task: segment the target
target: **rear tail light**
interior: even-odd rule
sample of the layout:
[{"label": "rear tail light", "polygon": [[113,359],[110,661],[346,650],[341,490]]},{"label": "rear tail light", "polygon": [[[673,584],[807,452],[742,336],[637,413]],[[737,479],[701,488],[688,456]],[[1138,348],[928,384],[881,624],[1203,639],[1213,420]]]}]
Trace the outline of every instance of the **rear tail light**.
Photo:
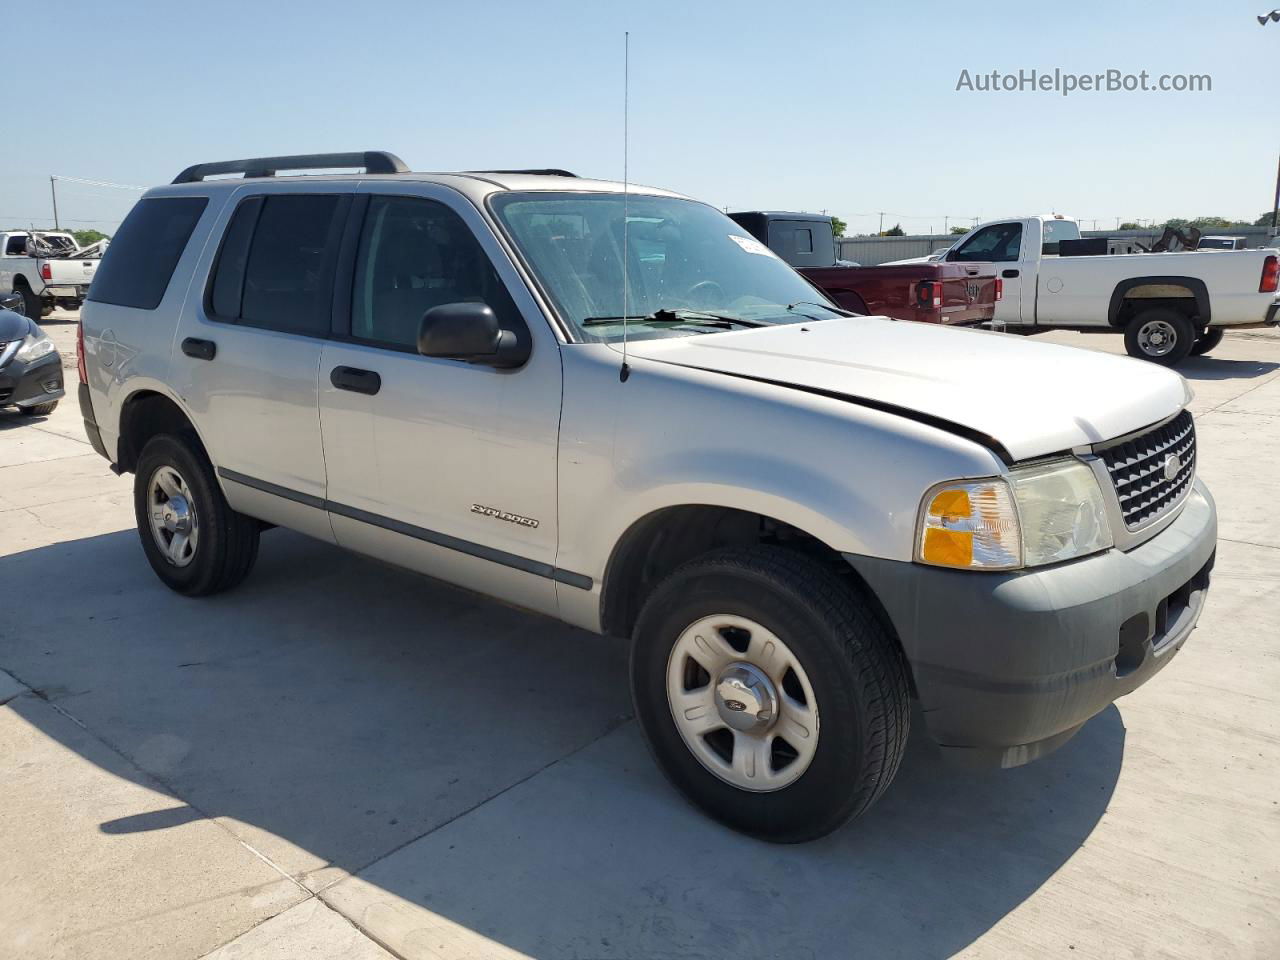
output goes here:
[{"label": "rear tail light", "polygon": [[1265,258],[1259,288],[1259,293],[1275,293],[1280,283],[1280,262],[1275,255],[1269,255]]},{"label": "rear tail light", "polygon": [[77,327],[76,352],[77,358],[77,368],[80,382],[87,385],[87,372],[84,347],[83,330],[82,323],[78,322]]},{"label": "rear tail light", "polygon": [[918,284],[916,294],[917,305],[922,308],[940,308],[942,304],[942,286],[941,282],[925,281]]},{"label": "rear tail light", "polygon": [[998,276],[995,280],[995,294],[994,298],[997,303],[1003,300],[1003,279]]},{"label": "rear tail light", "polygon": [[52,276],[51,265],[47,262],[41,264],[41,276],[43,280],[48,281],[52,280]]}]

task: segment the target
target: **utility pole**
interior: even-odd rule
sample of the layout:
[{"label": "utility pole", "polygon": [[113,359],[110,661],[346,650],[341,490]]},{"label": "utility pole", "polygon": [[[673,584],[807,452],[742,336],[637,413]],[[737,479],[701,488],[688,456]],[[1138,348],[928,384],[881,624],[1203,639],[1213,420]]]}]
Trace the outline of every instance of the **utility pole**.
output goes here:
[{"label": "utility pole", "polygon": [[1278,165],[1277,176],[1277,183],[1275,201],[1273,208],[1272,228],[1273,236],[1277,229],[1278,221],[1280,221],[1280,165]]},{"label": "utility pole", "polygon": [[883,221],[885,213],[883,212],[879,212],[879,217],[880,217],[878,234],[883,236]]},{"label": "utility pole", "polygon": [[56,178],[51,175],[50,178],[51,192],[53,209],[54,229],[60,230],[56,197]]},{"label": "utility pole", "polygon": [[944,216],[944,234],[949,233],[949,216]]}]

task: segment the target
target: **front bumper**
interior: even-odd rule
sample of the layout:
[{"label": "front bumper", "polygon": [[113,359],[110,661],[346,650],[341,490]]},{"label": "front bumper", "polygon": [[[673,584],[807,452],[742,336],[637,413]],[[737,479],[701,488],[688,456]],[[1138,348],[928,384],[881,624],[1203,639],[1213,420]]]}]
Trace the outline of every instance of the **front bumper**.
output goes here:
[{"label": "front bumper", "polygon": [[56,351],[31,363],[24,363],[15,357],[0,370],[0,406],[16,405],[26,407],[60,399],[65,395],[60,355]]},{"label": "front bumper", "polygon": [[1064,743],[1090,718],[1152,677],[1170,661],[1193,630],[1205,602],[1216,545],[1216,507],[1206,488],[1197,480],[1177,519],[1157,536],[1126,553],[1116,550],[1046,568],[1002,574],[954,571],[901,562],[845,555],[880,600],[903,645],[931,736],[954,757],[976,765],[1014,766],[1034,760]]}]

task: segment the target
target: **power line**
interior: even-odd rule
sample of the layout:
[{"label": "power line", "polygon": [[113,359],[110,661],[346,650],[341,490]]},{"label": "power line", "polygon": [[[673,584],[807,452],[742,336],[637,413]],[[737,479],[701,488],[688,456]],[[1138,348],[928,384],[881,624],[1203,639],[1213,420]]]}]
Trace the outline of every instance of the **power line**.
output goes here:
[{"label": "power line", "polygon": [[137,191],[144,191],[148,188],[142,186],[121,184],[110,182],[57,175],[51,175],[51,180],[57,180],[91,185],[110,188],[123,189]]}]

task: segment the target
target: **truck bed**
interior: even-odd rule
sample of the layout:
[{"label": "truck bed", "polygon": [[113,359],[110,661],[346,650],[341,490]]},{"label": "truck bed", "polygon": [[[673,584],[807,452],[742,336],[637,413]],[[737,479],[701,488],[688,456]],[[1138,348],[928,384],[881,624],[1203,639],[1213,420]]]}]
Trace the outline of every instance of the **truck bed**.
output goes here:
[{"label": "truck bed", "polygon": [[[841,307],[858,313],[889,316],[905,320],[953,325],[975,325],[991,321],[994,315],[997,293],[996,270],[993,264],[933,262],[890,266],[854,267],[805,267],[798,271]],[[940,285],[940,292],[930,288],[931,295],[922,300],[920,284]]]}]

